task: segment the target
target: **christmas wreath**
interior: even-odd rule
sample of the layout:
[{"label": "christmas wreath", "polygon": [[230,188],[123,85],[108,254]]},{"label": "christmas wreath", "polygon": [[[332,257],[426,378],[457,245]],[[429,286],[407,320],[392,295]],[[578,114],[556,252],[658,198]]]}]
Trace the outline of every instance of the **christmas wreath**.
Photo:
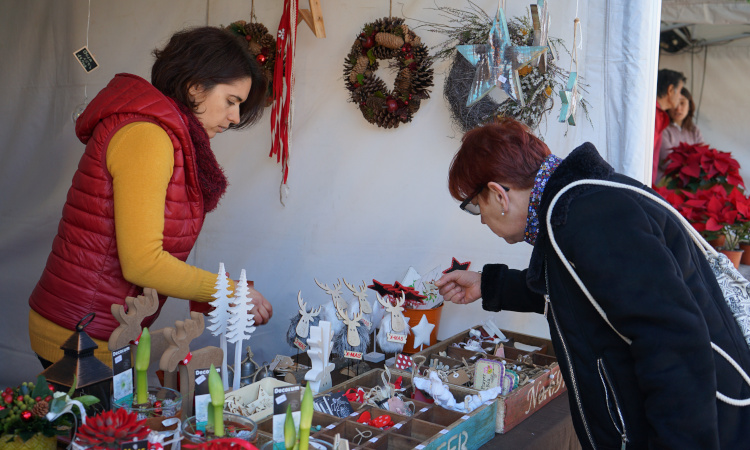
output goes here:
[{"label": "christmas wreath", "polygon": [[273,74],[276,56],[276,42],[274,36],[269,33],[267,28],[263,24],[256,22],[252,22],[248,23],[242,19],[231,24],[225,28],[234,34],[242,37],[246,40],[250,54],[254,57],[261,67],[268,82],[266,103],[266,107],[270,106],[273,102]]},{"label": "christmas wreath", "polygon": [[[404,20],[400,18],[385,17],[374,22],[366,24],[355,40],[344,64],[344,75],[346,86],[350,93],[350,101],[356,103],[367,121],[384,128],[396,128],[402,123],[409,123],[420,106],[422,100],[429,98],[429,87],[433,86],[433,78],[432,59],[429,55],[428,50],[419,37],[404,24]],[[390,67],[398,71],[395,80],[393,90],[389,90],[383,80],[375,74],[381,60],[391,60]]]}]

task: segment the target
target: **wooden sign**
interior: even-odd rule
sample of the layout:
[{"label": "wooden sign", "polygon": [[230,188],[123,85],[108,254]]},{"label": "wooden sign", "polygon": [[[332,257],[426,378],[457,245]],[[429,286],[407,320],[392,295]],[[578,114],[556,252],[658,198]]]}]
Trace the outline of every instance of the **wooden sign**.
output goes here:
[{"label": "wooden sign", "polygon": [[362,352],[346,351],[345,350],[345,355],[344,353],[345,358],[360,360],[362,359],[363,354]]}]

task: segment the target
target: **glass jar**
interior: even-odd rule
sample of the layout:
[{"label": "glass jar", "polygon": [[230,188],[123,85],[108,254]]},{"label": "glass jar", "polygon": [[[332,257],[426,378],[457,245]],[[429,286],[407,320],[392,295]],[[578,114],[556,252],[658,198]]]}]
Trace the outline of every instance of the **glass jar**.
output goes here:
[{"label": "glass jar", "polygon": [[[225,437],[239,438],[253,444],[257,441],[257,426],[255,422],[247,417],[235,414],[223,412],[225,432]],[[213,431],[209,426],[207,430],[200,430],[197,426],[196,421],[196,417],[192,416],[182,423],[182,434],[184,438],[194,443],[202,443],[215,438]]]}]

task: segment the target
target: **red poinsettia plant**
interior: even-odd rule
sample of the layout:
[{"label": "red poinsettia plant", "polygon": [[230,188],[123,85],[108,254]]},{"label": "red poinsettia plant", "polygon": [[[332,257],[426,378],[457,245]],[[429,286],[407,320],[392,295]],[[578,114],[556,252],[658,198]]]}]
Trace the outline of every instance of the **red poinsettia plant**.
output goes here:
[{"label": "red poinsettia plant", "polygon": [[726,188],[737,187],[744,189],[744,182],[739,173],[740,164],[727,152],[719,151],[704,144],[691,145],[683,142],[672,150],[667,157],[663,186],[671,190],[695,192],[701,189],[705,189],[719,184]]},{"label": "red poinsettia plant", "polygon": [[717,184],[707,189],[700,189],[695,192],[670,190],[665,187],[655,189],[690,222],[695,229],[707,237],[712,238],[723,232],[726,237],[725,246],[726,250],[734,250],[738,245],[740,240],[744,239],[750,228],[750,201],[737,186],[726,189],[723,185]]},{"label": "red poinsettia plant", "polygon": [[124,443],[146,439],[150,432],[145,419],[139,420],[137,412],[130,412],[123,408],[113,411],[104,411],[88,419],[87,423],[79,427],[75,443],[77,447],[95,450],[120,449]]}]

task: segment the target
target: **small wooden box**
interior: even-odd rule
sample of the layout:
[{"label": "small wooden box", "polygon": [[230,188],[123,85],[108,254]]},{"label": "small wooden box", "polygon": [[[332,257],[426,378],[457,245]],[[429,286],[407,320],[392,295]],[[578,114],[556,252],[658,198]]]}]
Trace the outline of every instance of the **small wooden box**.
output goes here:
[{"label": "small wooden box", "polygon": [[[260,387],[273,398],[273,389],[278,387],[291,386],[291,384],[274,378],[268,377],[256,382],[241,388],[236,391],[228,392],[225,398],[225,405],[231,405],[235,399],[240,403],[246,405],[258,399]],[[248,417],[256,422],[272,415],[273,407],[251,415]],[[242,415],[242,412],[226,408],[230,412]]]},{"label": "small wooden box", "polygon": [[[350,448],[369,449],[411,449],[415,448],[430,450],[465,449],[477,449],[494,437],[494,425],[497,414],[497,402],[488,402],[468,414],[448,410],[438,406],[413,400],[415,407],[414,416],[403,416],[371,406],[351,402],[356,413],[346,418],[340,418],[315,411],[313,417],[312,426],[320,425],[322,429],[310,436],[333,443],[336,433],[350,442]],[[381,377],[384,371],[376,369],[342,383],[319,395],[341,391],[359,387],[368,390],[382,384]],[[396,425],[385,431],[358,423],[357,419],[364,411],[369,411],[373,418],[388,413]],[[272,439],[272,419],[268,418],[258,424],[258,446]],[[468,394],[477,394],[475,390],[457,386],[450,389],[459,402]],[[362,434],[368,435],[366,439],[358,438]]]},{"label": "small wooden box", "polygon": [[[417,353],[413,357],[424,356],[429,364],[430,358],[435,358],[444,363],[450,365],[449,361],[461,363],[465,360],[470,363],[479,359],[492,359],[514,363],[518,361],[519,356],[524,356],[524,361],[536,365],[549,367],[549,371],[540,373],[531,378],[528,384],[518,387],[508,394],[499,396],[496,401],[497,405],[496,432],[502,434],[513,428],[567,389],[562,378],[552,344],[550,340],[511,331],[501,330],[512,342],[518,342],[538,347],[542,349],[531,353],[521,351],[511,346],[504,346],[505,358],[496,357],[492,355],[493,345],[486,345],[490,351],[486,354],[472,351],[461,348],[453,347],[454,343],[465,342],[469,337],[470,330],[466,330]],[[410,375],[410,372],[400,371],[394,367],[389,367],[394,373]],[[446,352],[447,356],[439,356],[439,352]]]}]

